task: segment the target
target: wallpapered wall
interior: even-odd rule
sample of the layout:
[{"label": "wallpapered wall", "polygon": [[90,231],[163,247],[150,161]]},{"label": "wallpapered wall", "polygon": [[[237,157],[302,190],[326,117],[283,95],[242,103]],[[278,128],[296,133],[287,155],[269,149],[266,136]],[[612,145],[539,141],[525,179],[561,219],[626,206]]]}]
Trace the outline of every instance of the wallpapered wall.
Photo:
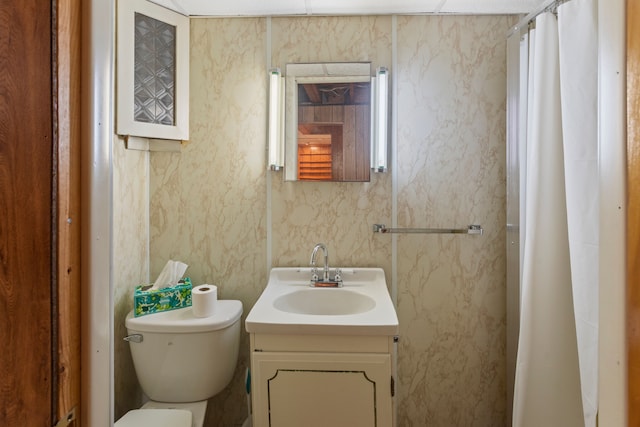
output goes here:
[{"label": "wallpapered wall", "polygon": [[[141,153],[124,150],[120,141],[114,152],[114,192],[124,197],[114,197],[114,260],[116,367],[116,418],[140,403],[141,395],[132,369],[127,346],[120,344],[124,331],[124,317],[131,308],[131,285],[155,277],[169,258],[189,263],[188,274],[195,284],[215,283],[221,298],[242,300],[245,318],[266,284],[269,267],[306,265],[315,242],[327,243],[331,265],[383,267],[397,303],[400,326],[397,408],[398,426],[504,425],[506,421],[505,358],[505,153],[506,31],[516,19],[506,16],[354,16],[272,18],[270,28],[266,18],[192,19],[191,24],[190,142],[178,153]],[[370,183],[283,183],[281,172],[266,172],[267,54],[273,66],[283,67],[289,62],[371,61],[374,66],[387,66],[395,79],[397,126],[391,172],[373,175]],[[208,426],[240,425],[246,416],[244,374],[249,362],[248,335],[243,331],[239,364],[232,384],[209,403]],[[392,224],[395,218],[399,227],[463,227],[472,223],[484,226],[483,236],[447,235],[380,235],[371,232],[372,223]]]}]

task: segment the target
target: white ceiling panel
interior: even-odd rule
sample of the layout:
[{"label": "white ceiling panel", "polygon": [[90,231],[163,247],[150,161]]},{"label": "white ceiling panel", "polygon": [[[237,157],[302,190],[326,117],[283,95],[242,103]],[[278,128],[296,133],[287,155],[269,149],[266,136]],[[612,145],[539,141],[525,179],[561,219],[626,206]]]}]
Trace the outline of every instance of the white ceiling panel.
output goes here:
[{"label": "white ceiling panel", "polygon": [[430,14],[445,13],[468,14],[525,14],[538,9],[541,5],[549,2],[549,0],[267,0],[150,0],[158,4],[188,16],[268,16],[291,15],[356,15],[379,14]]},{"label": "white ceiling panel", "polygon": [[308,13],[321,15],[346,14],[354,15],[355,14],[363,15],[372,14],[400,14],[433,13],[443,2],[443,0],[306,0],[306,5]]},{"label": "white ceiling panel", "polygon": [[285,15],[297,15],[306,14],[307,9],[304,0],[193,0],[151,0],[155,3],[189,16],[262,16]]},{"label": "white ceiling panel", "polygon": [[440,10],[441,13],[478,14],[490,14],[494,13],[507,14],[525,14],[536,10],[541,4],[548,3],[548,0],[459,0],[446,0]]}]

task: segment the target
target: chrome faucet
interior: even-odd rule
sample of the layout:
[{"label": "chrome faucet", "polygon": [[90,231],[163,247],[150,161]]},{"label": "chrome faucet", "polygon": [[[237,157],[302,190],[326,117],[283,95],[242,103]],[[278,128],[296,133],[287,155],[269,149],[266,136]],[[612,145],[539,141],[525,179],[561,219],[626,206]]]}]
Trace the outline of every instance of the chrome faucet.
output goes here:
[{"label": "chrome faucet", "polygon": [[[337,269],[333,280],[330,277],[330,271],[328,261],[328,251],[326,245],[319,243],[314,246],[310,260],[310,265],[312,268],[311,286],[341,287],[342,283],[341,274],[339,269]],[[316,266],[316,257],[319,249],[322,249],[324,257],[324,262],[322,279],[319,278],[318,269]]]},{"label": "chrome faucet", "polygon": [[313,268],[314,274],[315,272],[317,277],[317,269],[315,265],[316,261],[316,256],[319,249],[323,250],[324,259],[323,276],[322,281],[329,282],[329,274],[328,255],[328,251],[326,247],[323,243],[317,243],[314,248],[311,255],[310,264]]}]

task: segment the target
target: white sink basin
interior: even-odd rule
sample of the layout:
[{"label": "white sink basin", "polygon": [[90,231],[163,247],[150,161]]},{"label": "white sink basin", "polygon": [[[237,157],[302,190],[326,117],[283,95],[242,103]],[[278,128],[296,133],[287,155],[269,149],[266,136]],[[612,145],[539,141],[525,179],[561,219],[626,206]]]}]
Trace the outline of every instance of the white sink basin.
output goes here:
[{"label": "white sink basin", "polygon": [[298,290],[283,295],[275,299],[273,303],[274,307],[278,310],[290,313],[317,315],[352,315],[366,312],[374,308],[376,304],[372,298],[366,295],[341,288],[336,289],[330,288],[308,288],[310,289]]},{"label": "white sink basin", "polygon": [[383,270],[379,268],[342,268],[343,288],[318,288],[310,287],[311,270],[307,268],[273,268],[265,289],[247,317],[245,324],[248,333],[274,334],[358,335],[397,335],[399,330],[396,312],[388,291]]}]

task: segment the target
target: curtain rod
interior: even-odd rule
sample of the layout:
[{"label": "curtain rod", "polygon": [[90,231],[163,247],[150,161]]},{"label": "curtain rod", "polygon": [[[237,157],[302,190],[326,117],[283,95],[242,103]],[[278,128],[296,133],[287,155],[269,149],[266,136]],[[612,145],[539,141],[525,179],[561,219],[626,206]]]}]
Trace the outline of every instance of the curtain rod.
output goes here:
[{"label": "curtain rod", "polygon": [[511,36],[519,31],[530,23],[535,20],[536,17],[544,13],[552,11],[555,12],[559,6],[571,0],[551,0],[544,5],[540,8],[528,14],[509,30],[507,34],[507,38]]}]

